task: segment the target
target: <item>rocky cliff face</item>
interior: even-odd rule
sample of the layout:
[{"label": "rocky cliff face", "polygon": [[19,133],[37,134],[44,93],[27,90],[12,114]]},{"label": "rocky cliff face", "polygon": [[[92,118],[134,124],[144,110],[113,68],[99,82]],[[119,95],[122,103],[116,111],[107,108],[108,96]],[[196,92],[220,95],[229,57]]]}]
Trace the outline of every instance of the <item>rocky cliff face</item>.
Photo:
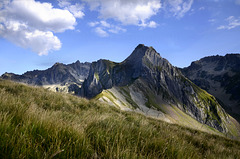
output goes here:
[{"label": "rocky cliff face", "polygon": [[213,94],[224,107],[226,111],[236,118],[240,122],[240,54],[228,54],[225,56],[214,56],[206,57],[194,62],[188,67],[182,69],[182,73],[197,85],[202,88],[206,90],[210,93]]},{"label": "rocky cliff face", "polygon": [[80,63],[79,61],[75,61],[77,62],[67,65],[60,63],[56,63],[50,68],[46,70],[38,71],[40,70],[29,71],[25,73],[22,75],[18,75],[10,73],[6,73],[1,76],[2,79],[6,79],[11,80],[18,82],[34,85],[37,85],[46,87],[50,89],[55,89],[55,91],[75,92],[79,93],[80,88],[79,88],[88,75],[90,67],[90,63]]},{"label": "rocky cliff face", "polygon": [[[113,88],[119,92],[122,96],[123,100],[118,101],[118,106],[121,107],[130,103],[135,106],[135,109],[142,109],[146,107],[161,112],[163,105],[175,106],[182,111],[201,123],[206,124],[222,132],[228,131],[226,125],[229,121],[228,116],[213,96],[204,91],[194,84],[184,76],[182,74],[180,70],[172,66],[167,60],[163,58],[156,52],[154,48],[141,45],[139,45],[127,59],[120,63],[116,63],[106,60],[100,60],[92,64],[90,70],[88,78],[85,80],[81,89],[81,95],[90,98],[97,96],[103,91],[108,90],[111,92],[113,99],[116,95],[110,90]],[[142,104],[138,104],[136,98],[142,98],[137,100],[143,100]],[[106,96],[102,100],[112,100]]]}]

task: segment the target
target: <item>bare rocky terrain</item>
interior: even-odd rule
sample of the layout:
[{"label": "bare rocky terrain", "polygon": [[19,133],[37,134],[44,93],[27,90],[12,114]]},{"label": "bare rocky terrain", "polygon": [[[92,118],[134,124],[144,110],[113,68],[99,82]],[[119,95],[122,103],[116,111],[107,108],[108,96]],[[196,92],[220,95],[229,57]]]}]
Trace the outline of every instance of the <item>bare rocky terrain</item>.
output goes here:
[{"label": "bare rocky terrain", "polygon": [[214,95],[219,102],[223,106],[225,110],[239,121],[240,121],[240,54],[228,54],[224,56],[212,56],[203,58],[197,61],[192,62],[190,66],[182,69],[183,74],[197,85],[211,94]]}]

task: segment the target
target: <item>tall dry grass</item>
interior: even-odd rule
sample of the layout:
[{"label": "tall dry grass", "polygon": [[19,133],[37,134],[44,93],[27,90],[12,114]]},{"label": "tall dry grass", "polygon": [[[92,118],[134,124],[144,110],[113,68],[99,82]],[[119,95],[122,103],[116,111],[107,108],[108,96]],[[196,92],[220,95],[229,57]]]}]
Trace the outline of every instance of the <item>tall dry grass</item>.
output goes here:
[{"label": "tall dry grass", "polygon": [[0,80],[0,158],[195,158],[238,158],[240,155],[240,142],[231,140],[226,138],[175,125],[170,124],[143,116],[135,113],[121,111],[111,106],[105,105],[95,101],[91,101],[70,95],[50,92],[41,88],[36,88],[14,83],[9,81]]}]

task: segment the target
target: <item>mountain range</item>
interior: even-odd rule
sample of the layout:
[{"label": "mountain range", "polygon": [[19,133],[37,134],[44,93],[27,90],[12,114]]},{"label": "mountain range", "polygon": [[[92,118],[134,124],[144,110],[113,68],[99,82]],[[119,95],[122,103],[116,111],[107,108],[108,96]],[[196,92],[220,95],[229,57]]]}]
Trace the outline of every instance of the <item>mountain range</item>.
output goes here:
[{"label": "mountain range", "polygon": [[203,89],[204,89],[210,93],[215,96],[218,101],[224,108],[227,112],[240,122],[240,54],[228,54],[224,56],[212,56],[203,58],[197,61],[192,62],[190,66],[182,69],[182,73],[197,85]]},{"label": "mountain range", "polygon": [[[236,60],[236,70],[231,65],[223,68],[221,66],[211,67],[207,66],[209,62],[193,62],[188,68],[180,69],[171,65],[168,61],[160,56],[153,47],[148,47],[140,43],[135,49],[130,56],[126,58],[123,62],[118,63],[103,59],[90,63],[81,63],[78,61],[72,64],[66,65],[59,63],[54,64],[51,68],[41,71],[36,70],[27,72],[22,75],[17,75],[10,73],[3,74],[1,78],[29,84],[42,86],[51,90],[72,93],[76,95],[104,102],[127,111],[135,111],[151,117],[160,119],[172,123],[183,125],[204,131],[215,133],[220,132],[233,137],[239,137],[240,127],[236,120],[226,113],[222,107],[227,108],[232,108],[231,110],[238,108],[238,104],[232,106],[229,101],[239,101],[237,92],[239,88],[234,83],[238,84],[237,64],[240,60]],[[216,95],[211,91],[213,86],[210,81],[214,79],[224,86],[213,88],[220,92],[223,88],[227,94],[231,93],[228,99],[224,99]],[[213,70],[216,72],[226,72],[222,76],[218,77],[219,74],[215,74],[209,78],[204,78]],[[202,72],[202,78],[207,81],[202,82],[198,76]],[[229,78],[221,82],[223,76]],[[202,84],[209,82],[210,86]],[[204,64],[204,67],[199,64]]]},{"label": "mountain range", "polygon": [[87,78],[91,63],[86,62],[81,64],[79,60],[74,63],[66,65],[61,63],[55,63],[52,67],[45,70],[40,70],[28,71],[25,73],[21,75],[17,75],[12,73],[6,73],[1,76],[2,79],[9,79],[15,81],[32,85],[35,85],[42,86],[48,89],[59,92],[74,93],[74,94],[78,92],[84,80]]}]

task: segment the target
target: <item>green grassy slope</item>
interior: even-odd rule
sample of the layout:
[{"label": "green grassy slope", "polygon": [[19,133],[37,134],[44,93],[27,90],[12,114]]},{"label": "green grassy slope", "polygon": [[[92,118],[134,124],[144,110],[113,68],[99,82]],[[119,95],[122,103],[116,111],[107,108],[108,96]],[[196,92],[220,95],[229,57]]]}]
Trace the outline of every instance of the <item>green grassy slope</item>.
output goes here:
[{"label": "green grassy slope", "polygon": [[7,81],[0,80],[0,158],[238,158],[240,155],[240,142],[231,140],[226,138],[175,125],[152,119],[136,113],[120,111],[112,106],[104,105],[99,102],[86,100],[66,94],[56,93],[45,90],[42,88],[35,88]]}]

